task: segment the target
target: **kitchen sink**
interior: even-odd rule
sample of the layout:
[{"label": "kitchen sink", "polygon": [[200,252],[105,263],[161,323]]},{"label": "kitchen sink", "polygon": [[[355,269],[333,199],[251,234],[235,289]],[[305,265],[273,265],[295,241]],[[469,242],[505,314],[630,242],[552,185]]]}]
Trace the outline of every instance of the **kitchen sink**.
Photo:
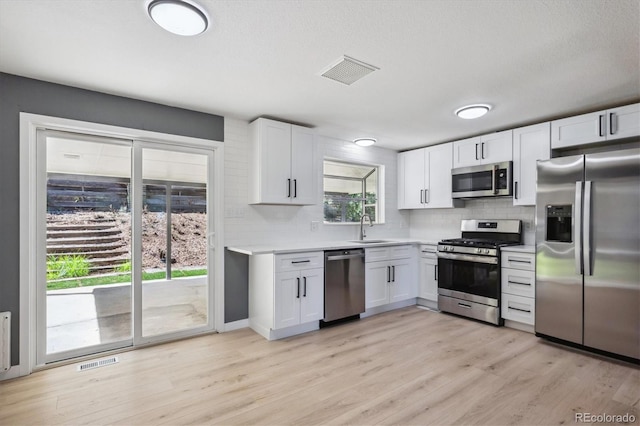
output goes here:
[{"label": "kitchen sink", "polygon": [[390,242],[387,240],[352,240],[348,241],[351,242],[363,244],[381,243]]}]

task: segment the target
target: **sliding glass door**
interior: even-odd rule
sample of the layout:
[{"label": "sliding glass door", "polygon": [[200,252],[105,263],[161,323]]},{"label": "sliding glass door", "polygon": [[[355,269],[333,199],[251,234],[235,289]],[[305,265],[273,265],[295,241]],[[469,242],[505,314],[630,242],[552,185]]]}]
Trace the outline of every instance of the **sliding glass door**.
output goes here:
[{"label": "sliding glass door", "polygon": [[178,337],[213,329],[213,309],[212,244],[209,240],[213,228],[210,185],[213,179],[213,150],[110,138],[39,129],[37,146],[38,190],[38,224],[37,365],[129,346]]}]

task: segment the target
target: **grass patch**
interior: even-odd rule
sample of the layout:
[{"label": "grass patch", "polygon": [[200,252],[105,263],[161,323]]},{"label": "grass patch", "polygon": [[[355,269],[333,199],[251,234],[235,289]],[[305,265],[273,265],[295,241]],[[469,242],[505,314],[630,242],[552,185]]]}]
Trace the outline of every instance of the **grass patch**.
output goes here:
[{"label": "grass patch", "polygon": [[[52,290],[96,286],[121,283],[131,282],[131,273],[124,274],[95,276],[93,277],[85,277],[76,279],[59,281],[47,281],[47,290]],[[207,275],[207,269],[190,269],[186,270],[172,270],[171,278],[178,278]],[[163,279],[167,276],[165,271],[159,271],[155,272],[142,272],[142,280],[145,281]]]},{"label": "grass patch", "polygon": [[66,255],[58,256],[52,255],[47,257],[47,280],[52,280],[76,277],[81,277],[89,275],[89,261],[83,255]]}]

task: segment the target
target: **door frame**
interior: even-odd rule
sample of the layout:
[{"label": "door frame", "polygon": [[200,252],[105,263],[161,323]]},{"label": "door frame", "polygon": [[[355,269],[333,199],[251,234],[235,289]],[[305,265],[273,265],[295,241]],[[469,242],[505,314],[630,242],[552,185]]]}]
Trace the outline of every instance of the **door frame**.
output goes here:
[{"label": "door frame", "polygon": [[42,244],[38,232],[37,191],[38,173],[45,173],[38,169],[36,159],[37,129],[55,130],[152,143],[159,147],[184,146],[212,150],[213,183],[207,191],[211,191],[213,208],[211,212],[214,231],[209,233],[209,242],[213,266],[213,284],[212,325],[204,334],[224,329],[224,230],[223,226],[224,200],[224,146],[223,142],[109,125],[81,121],[21,112],[20,117],[20,171],[19,176],[20,198],[19,202],[20,232],[20,261],[19,265],[20,297],[19,353],[20,363],[12,368],[16,372],[15,377],[27,375],[42,365],[36,365],[37,332],[36,303],[37,268],[32,268],[37,262],[38,244]]}]

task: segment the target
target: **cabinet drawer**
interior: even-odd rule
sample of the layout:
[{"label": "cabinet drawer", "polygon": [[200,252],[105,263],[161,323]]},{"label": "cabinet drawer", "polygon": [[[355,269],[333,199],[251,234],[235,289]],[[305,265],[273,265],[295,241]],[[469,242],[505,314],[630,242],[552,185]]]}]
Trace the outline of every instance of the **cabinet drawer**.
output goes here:
[{"label": "cabinet drawer", "polygon": [[420,256],[423,258],[434,258],[434,260],[437,256],[437,245],[425,244],[421,245],[420,246]]},{"label": "cabinet drawer", "polygon": [[501,273],[501,280],[502,292],[514,295],[535,298],[535,271],[521,270],[506,268],[502,268]]},{"label": "cabinet drawer", "polygon": [[285,254],[275,256],[275,273],[279,272],[304,269],[324,267],[324,252],[320,251],[318,252],[309,252]]},{"label": "cabinet drawer", "polygon": [[501,252],[501,266],[504,268],[508,268],[524,270],[535,271],[535,254],[531,253],[513,252],[507,252]]},{"label": "cabinet drawer", "polygon": [[367,262],[382,261],[387,260],[408,258],[412,257],[413,251],[413,245],[401,245],[399,246],[395,246],[373,247],[365,249],[365,261]]},{"label": "cabinet drawer", "polygon": [[534,325],[535,321],[535,299],[531,298],[512,295],[503,292],[502,297],[502,304],[501,308],[502,318],[527,324]]}]

